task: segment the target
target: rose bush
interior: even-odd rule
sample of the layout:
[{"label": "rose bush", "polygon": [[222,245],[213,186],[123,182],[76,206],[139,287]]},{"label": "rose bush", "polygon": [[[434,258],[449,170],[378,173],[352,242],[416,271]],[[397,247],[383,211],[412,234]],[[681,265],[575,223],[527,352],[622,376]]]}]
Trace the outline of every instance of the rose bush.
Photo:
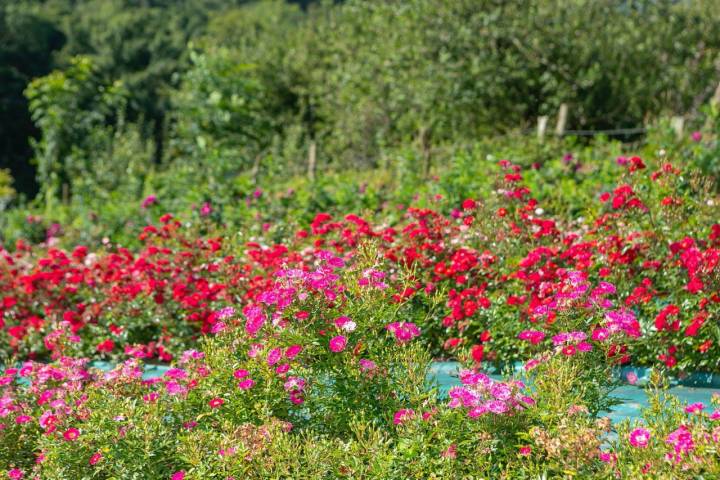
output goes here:
[{"label": "rose bush", "polygon": [[[159,225],[147,225],[138,236],[144,247],[135,252],[119,247],[92,252],[81,246],[69,251],[18,244],[13,252],[2,251],[0,282],[3,286],[0,334],[11,352],[23,358],[49,358],[62,325],[68,325],[74,335],[65,352],[119,360],[127,355],[168,361],[215,328],[218,306],[249,303],[281,267],[305,268],[317,249],[326,248],[353,265],[363,244],[371,244],[381,252],[380,269],[363,272],[363,283],[386,286],[395,300],[410,303],[408,320],[421,326],[434,356],[472,357],[474,361],[508,362],[522,359],[526,346],[518,337],[524,330],[553,331],[552,299],[573,270],[590,283],[609,282],[618,293],[614,309],[636,317],[643,336],[622,358],[643,365],[663,364],[675,370],[718,370],[718,329],[712,320],[720,307],[718,264],[720,257],[720,225],[714,215],[718,198],[706,179],[665,157],[652,160],[620,156],[615,163],[615,185],[608,185],[587,208],[587,215],[577,219],[556,218],[533,197],[521,168],[506,161],[499,162],[499,175],[489,196],[467,199],[444,214],[444,199],[434,198],[435,208],[407,207],[402,219],[392,226],[351,214],[337,219],[324,212],[279,244],[263,238],[227,237],[220,228],[210,237],[166,214]],[[398,269],[410,269],[411,275],[401,283],[394,277]]]},{"label": "rose bush", "polygon": [[[0,474],[10,478],[173,478],[461,478],[616,477],[711,478],[719,474],[720,414],[701,404],[682,405],[663,391],[659,374],[652,382],[652,404],[640,421],[613,426],[604,415],[617,401],[608,394],[617,386],[616,367],[631,362],[678,376],[689,370],[720,370],[718,343],[720,231],[716,213],[717,189],[680,158],[661,151],[654,157],[621,156],[601,166],[603,183],[583,192],[584,211],[576,216],[541,195],[543,167],[499,161],[482,194],[449,200],[437,192],[410,205],[342,216],[320,211],[306,225],[282,224],[237,233],[211,218],[212,204],[203,204],[202,220],[184,222],[167,213],[138,232],[136,248],[109,243],[96,248],[20,242],[0,250],[0,334],[4,367],[0,380]],[[460,360],[459,384],[444,395],[427,378],[428,365],[437,357]],[[161,362],[170,368],[159,378],[143,378],[146,365]],[[504,381],[482,371],[490,362],[507,371]],[[161,208],[157,197],[147,197],[141,209]],[[107,360],[118,365],[109,371],[98,370],[96,360]]]},{"label": "rose bush", "polygon": [[[699,406],[654,405],[646,429],[625,433],[629,426],[621,426],[611,450],[604,444],[612,426],[597,414],[613,404],[608,394],[616,381],[611,371],[619,350],[639,341],[637,321],[615,313],[610,303],[615,294],[611,284],[588,285],[580,272],[571,272],[551,301],[557,334],[547,338],[538,331],[526,331],[521,341],[531,343],[523,375],[504,381],[495,380],[472,367],[460,371],[460,384],[443,397],[425,380],[431,354],[417,335],[421,329],[412,322],[398,322],[414,308],[410,300],[398,301],[383,282],[369,283],[368,277],[381,278],[382,251],[366,248],[354,266],[325,249],[315,252],[304,268],[284,268],[240,311],[228,306],[216,311],[215,334],[201,342],[202,349],[184,351],[162,377],[143,380],[141,359],[131,358],[108,373],[89,368],[86,360],[60,356],[49,364],[30,361],[6,370],[2,378],[0,450],[8,478],[270,478],[280,476],[315,478],[455,478],[470,475],[517,478],[566,475],[613,477],[617,471],[635,472],[650,463],[681,478],[718,472],[716,437],[703,434],[720,415],[703,415]],[[662,432],[678,425],[668,436],[669,447],[657,446],[638,457],[631,449],[649,449],[655,432]],[[690,451],[701,460],[689,470],[681,460]],[[413,275],[412,270],[401,269],[394,280],[401,284]]]}]

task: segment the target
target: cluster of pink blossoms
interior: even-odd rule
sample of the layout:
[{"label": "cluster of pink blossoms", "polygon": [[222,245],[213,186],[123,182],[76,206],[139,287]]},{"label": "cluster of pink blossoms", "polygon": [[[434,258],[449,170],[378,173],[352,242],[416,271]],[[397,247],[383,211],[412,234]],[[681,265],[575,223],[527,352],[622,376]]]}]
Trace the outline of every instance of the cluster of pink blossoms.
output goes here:
[{"label": "cluster of pink blossoms", "polygon": [[411,322],[392,322],[386,326],[386,329],[393,334],[397,343],[406,343],[419,336],[421,332],[418,326]]},{"label": "cluster of pink blossoms", "polygon": [[478,373],[468,370],[462,370],[460,374],[460,379],[463,384],[463,387],[454,387],[450,389],[449,394],[450,400],[448,406],[452,408],[462,407],[467,409],[468,416],[473,419],[488,413],[499,415],[507,414],[511,415],[516,412],[521,411],[535,404],[534,400],[523,392],[525,385],[520,381],[515,380],[507,382],[501,382],[495,381],[483,373]]}]

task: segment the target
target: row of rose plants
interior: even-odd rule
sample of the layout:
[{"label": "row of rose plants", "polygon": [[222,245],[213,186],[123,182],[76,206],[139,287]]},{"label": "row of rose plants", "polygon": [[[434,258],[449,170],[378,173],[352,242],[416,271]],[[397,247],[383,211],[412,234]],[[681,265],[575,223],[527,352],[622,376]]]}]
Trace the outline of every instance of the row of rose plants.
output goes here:
[{"label": "row of rose plants", "polygon": [[573,270],[559,274],[543,315],[554,317],[544,330],[521,330],[519,341],[527,344],[523,373],[498,382],[481,372],[477,358],[468,357],[459,375],[460,384],[441,397],[425,376],[432,356],[422,327],[411,320],[418,314],[414,299],[388,286],[389,277],[399,286],[416,284],[416,271],[402,266],[388,276],[383,249],[361,245],[353,262],[320,247],[304,258],[303,267],[283,266],[241,306],[228,303],[213,308],[212,335],[200,341],[200,347],[181,352],[161,378],[143,379],[143,362],[134,356],[107,373],[89,367],[88,359],[66,355],[76,341],[69,319],[55,339],[49,364],[30,360],[6,369],[0,381],[0,472],[10,479],[125,478],[129,479],[348,478],[639,478],[712,478],[720,473],[717,444],[720,440],[720,411],[706,412],[701,405],[679,406],[659,393],[643,421],[614,427],[600,413],[612,406],[613,367],[623,361],[617,352],[629,351],[643,338],[636,319],[616,304],[618,289],[611,282],[591,282],[585,272]]},{"label": "row of rose plants", "polygon": [[[323,213],[282,243],[268,243],[264,237],[246,238],[217,228],[210,237],[168,214],[138,234],[144,246],[136,252],[114,245],[93,253],[81,245],[70,251],[18,242],[12,250],[0,250],[0,338],[6,358],[47,360],[59,347],[59,338],[68,336],[62,353],[119,361],[129,357],[169,362],[185,349],[194,348],[202,335],[215,333],[221,323],[217,310],[225,305],[244,305],[255,300],[282,268],[308,269],[319,249],[329,250],[344,262],[357,263],[365,245],[372,245],[381,257],[376,268],[363,272],[363,283],[388,289],[393,302],[409,304],[407,316],[424,330],[423,340],[434,357],[472,357],[474,361],[512,362],[523,359],[529,347],[521,332],[535,329],[535,340],[551,331],[556,315],[556,295],[569,271],[580,271],[588,285],[607,285],[591,295],[590,301],[613,305],[613,315],[635,322],[638,341],[613,353],[625,362],[647,365],[662,364],[677,371],[720,369],[719,330],[716,319],[719,308],[720,225],[716,217],[718,197],[707,179],[681,166],[681,161],[661,155],[651,160],[619,157],[615,163],[616,178],[577,219],[556,218],[537,201],[523,181],[523,170],[507,161],[499,162],[503,173],[494,180],[493,193],[485,198],[469,198],[443,216],[443,198],[432,199],[437,209],[406,207],[403,222],[390,225],[351,214],[339,219]],[[616,295],[612,301],[604,297],[608,292]],[[400,279],[401,269],[411,273]]]}]

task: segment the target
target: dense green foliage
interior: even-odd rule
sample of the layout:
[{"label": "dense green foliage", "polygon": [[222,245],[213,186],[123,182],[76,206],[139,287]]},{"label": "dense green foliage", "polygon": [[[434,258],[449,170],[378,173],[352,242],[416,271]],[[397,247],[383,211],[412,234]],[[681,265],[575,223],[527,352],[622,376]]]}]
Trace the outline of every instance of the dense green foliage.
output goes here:
[{"label": "dense green foliage", "polygon": [[[0,138],[0,168],[9,168],[16,179],[16,191],[33,196],[33,173],[36,167],[46,213],[61,216],[50,197],[68,205],[79,194],[90,203],[97,194],[74,185],[75,177],[103,172],[102,159],[121,149],[124,156],[140,158],[138,168],[146,172],[176,170],[180,176],[191,165],[223,163],[217,175],[246,175],[251,182],[271,183],[274,173],[305,174],[310,144],[317,145],[317,171],[389,166],[386,153],[401,145],[416,144],[419,154],[412,169],[426,172],[443,157],[435,154],[439,145],[472,143],[480,136],[532,128],[538,115],[555,115],[561,102],[569,105],[569,129],[637,127],[669,113],[694,116],[715,92],[720,46],[720,15],[711,0],[694,2],[602,0],[486,1],[320,2],[300,5],[277,0],[246,2],[239,0],[25,0],[0,2]],[[109,100],[107,88],[123,95]],[[39,142],[33,149],[27,139],[34,135]]]}]

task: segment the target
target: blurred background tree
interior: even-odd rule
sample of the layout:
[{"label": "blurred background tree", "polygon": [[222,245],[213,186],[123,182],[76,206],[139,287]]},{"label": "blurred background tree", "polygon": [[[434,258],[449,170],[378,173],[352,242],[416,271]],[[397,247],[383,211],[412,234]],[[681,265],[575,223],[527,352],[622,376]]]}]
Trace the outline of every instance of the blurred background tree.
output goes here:
[{"label": "blurred background tree", "polygon": [[[422,0],[288,2],[279,0],[0,0],[0,168],[10,169],[19,193],[34,196],[36,172],[47,201],[78,193],[77,177],[96,179],[97,158],[111,158],[120,136],[126,157],[135,144],[143,160],[152,151],[144,170],[181,168],[213,169],[215,177],[234,176],[292,175],[306,171],[311,143],[317,146],[317,168],[371,168],[384,161],[382,151],[413,144],[428,154],[435,145],[472,143],[480,137],[532,129],[539,115],[555,115],[561,103],[570,105],[569,129],[600,129],[641,126],[663,115],[694,115],[707,103],[720,79],[720,12],[714,0],[679,2],[668,0]],[[90,69],[81,75],[77,57]],[[33,106],[22,94],[26,86]],[[110,90],[119,94],[110,102]]]}]

